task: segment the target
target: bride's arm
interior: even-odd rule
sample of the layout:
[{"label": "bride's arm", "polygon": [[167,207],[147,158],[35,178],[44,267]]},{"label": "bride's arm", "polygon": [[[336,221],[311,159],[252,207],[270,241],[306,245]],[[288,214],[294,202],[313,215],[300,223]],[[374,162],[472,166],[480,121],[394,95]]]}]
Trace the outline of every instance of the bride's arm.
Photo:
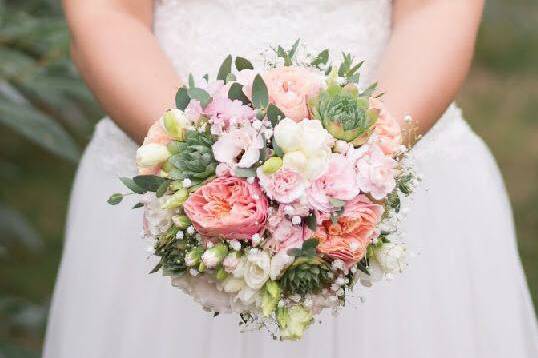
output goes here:
[{"label": "bride's arm", "polygon": [[393,33],[379,69],[380,90],[385,92],[384,101],[391,112],[398,118],[402,118],[407,114],[412,116],[421,133],[426,132],[442,114],[455,97],[466,76],[472,58],[476,35],[482,14],[483,0],[394,0],[393,13]]},{"label": "bride's arm", "polygon": [[72,34],[72,53],[73,59],[85,80],[106,111],[131,137],[140,142],[151,124],[168,108],[172,106],[175,93],[179,85],[180,81],[170,62],[161,49],[151,30],[152,24],[153,0],[63,0],[68,23]]}]

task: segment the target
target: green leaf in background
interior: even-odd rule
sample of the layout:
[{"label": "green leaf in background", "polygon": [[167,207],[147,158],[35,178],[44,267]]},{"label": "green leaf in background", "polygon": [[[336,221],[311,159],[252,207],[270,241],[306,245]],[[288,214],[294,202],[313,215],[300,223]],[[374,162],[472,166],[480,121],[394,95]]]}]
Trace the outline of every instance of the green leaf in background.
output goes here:
[{"label": "green leaf in background", "polygon": [[326,65],[329,59],[329,50],[327,49],[325,49],[318,54],[311,63],[312,66],[318,67],[321,65]]},{"label": "green leaf in background", "polygon": [[220,67],[218,72],[217,79],[218,80],[226,81],[228,74],[230,74],[232,70],[232,56],[228,55],[223,62]]},{"label": "green leaf in background", "polygon": [[188,91],[186,87],[182,87],[177,91],[175,99],[176,107],[181,110],[185,110],[188,105],[189,104],[191,99],[188,94]]},{"label": "green leaf in background", "polygon": [[41,237],[35,229],[25,217],[18,211],[10,207],[0,203],[0,244],[3,246],[14,240],[15,240],[23,245],[27,248],[34,251],[40,249],[42,245]]},{"label": "green leaf in background", "polygon": [[266,85],[261,75],[257,74],[253,81],[252,92],[252,103],[254,107],[259,109],[267,107],[268,103],[268,90]]},{"label": "green leaf in background", "polygon": [[253,65],[252,64],[248,59],[241,57],[237,56],[235,60],[235,64],[237,71],[241,71],[245,69],[254,69]]},{"label": "green leaf in background", "polygon": [[243,104],[247,105],[250,104],[250,101],[243,91],[243,87],[241,84],[237,83],[233,83],[230,87],[230,88],[228,92],[228,98],[232,100],[240,100]]},{"label": "green leaf in background", "polygon": [[376,82],[372,84],[367,88],[359,94],[359,96],[364,97],[371,97],[376,90],[378,85],[378,83]]},{"label": "green leaf in background", "polygon": [[211,97],[206,91],[200,88],[189,88],[188,91],[189,98],[199,101],[202,108],[205,108],[210,103],[212,98]]},{"label": "green leaf in background", "polygon": [[21,103],[15,103],[0,97],[0,123],[6,125],[27,138],[51,152],[59,156],[74,162],[78,160],[80,153],[78,148],[73,138],[56,122],[43,113],[36,110],[31,106]]}]

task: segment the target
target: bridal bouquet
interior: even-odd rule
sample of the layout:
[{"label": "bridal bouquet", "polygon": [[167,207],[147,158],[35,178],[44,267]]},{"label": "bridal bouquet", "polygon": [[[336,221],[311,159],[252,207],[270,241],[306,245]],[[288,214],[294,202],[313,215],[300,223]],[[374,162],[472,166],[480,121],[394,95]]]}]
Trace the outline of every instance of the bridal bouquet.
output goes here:
[{"label": "bridal bouquet", "polygon": [[[417,180],[409,163],[399,124],[384,108],[374,86],[361,90],[358,86],[360,64],[346,53],[338,66],[331,64],[327,50],[299,61],[295,57],[297,43],[289,50],[275,48],[275,61],[266,60],[265,68],[255,68],[246,58],[227,56],[214,81],[207,76],[197,81],[190,75],[188,84],[177,91],[176,108],[168,110],[150,129],[136,156],[140,176],[120,179],[134,193],[142,195],[136,207],[144,207],[144,233],[152,242],[152,252],[160,260],[152,272],[160,271],[171,278],[172,284],[190,295],[209,312],[239,312],[242,324],[267,328],[277,339],[299,339],[318,313],[325,308],[337,309],[346,303],[356,282],[368,287],[375,281],[391,277],[405,268],[407,249],[398,236],[400,199],[410,194]],[[115,193],[108,202],[117,205],[126,194]]]}]

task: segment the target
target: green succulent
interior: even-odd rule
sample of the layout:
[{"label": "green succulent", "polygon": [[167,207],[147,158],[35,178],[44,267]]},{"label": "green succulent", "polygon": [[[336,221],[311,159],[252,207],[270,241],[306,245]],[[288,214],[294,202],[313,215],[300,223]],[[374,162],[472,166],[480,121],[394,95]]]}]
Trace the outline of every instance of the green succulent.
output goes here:
[{"label": "green succulent", "polygon": [[359,139],[371,130],[377,119],[377,112],[369,109],[369,102],[368,97],[360,95],[353,85],[342,87],[334,83],[329,85],[327,89],[323,91],[309,102],[309,107],[314,119],[320,120],[329,133],[337,139],[352,142]]},{"label": "green succulent", "polygon": [[312,257],[298,257],[282,276],[280,280],[280,284],[283,291],[286,295],[293,295],[297,294],[301,296],[308,294],[317,293],[324,287],[330,283],[330,269],[328,265],[324,260],[317,256]]},{"label": "green succulent", "polygon": [[217,164],[212,153],[212,147],[213,141],[210,135],[191,130],[186,132],[185,141],[181,142],[177,141],[173,141],[169,146],[169,150],[172,154],[167,163],[166,168],[171,179],[180,180],[188,178],[196,182],[200,182],[214,175]]}]

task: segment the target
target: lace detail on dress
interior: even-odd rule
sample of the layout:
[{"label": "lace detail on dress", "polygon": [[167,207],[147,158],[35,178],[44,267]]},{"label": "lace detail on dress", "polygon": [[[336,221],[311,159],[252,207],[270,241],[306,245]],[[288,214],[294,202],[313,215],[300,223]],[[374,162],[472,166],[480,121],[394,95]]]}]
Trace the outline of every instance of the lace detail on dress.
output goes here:
[{"label": "lace detail on dress", "polygon": [[260,51],[277,44],[289,47],[299,37],[313,54],[329,47],[332,56],[340,56],[341,51],[351,52],[359,59],[366,61],[362,72],[364,83],[371,81],[380,55],[389,37],[391,28],[391,0],[255,0],[162,0],[156,2],[154,30],[162,46],[173,62],[178,72],[184,76],[191,73],[200,77],[208,71],[214,74],[225,57],[230,53],[250,58],[255,61]]}]

